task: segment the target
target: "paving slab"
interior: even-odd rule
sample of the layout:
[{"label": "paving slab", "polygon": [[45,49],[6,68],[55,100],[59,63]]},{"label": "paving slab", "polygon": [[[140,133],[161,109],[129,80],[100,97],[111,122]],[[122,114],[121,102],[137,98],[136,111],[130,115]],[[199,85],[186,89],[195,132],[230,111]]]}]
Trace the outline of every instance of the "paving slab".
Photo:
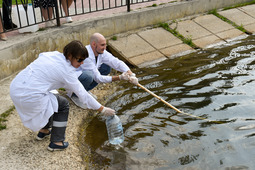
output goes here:
[{"label": "paving slab", "polygon": [[138,67],[143,67],[159,62],[177,55],[182,53],[189,52],[193,51],[191,47],[185,44],[179,39],[169,32],[160,27],[151,29],[132,34],[125,37],[119,38],[115,41],[111,40],[108,43],[111,49],[112,49],[122,58],[129,63]]},{"label": "paving slab", "polygon": [[119,53],[127,58],[129,58],[147,53],[154,51],[155,51],[155,47],[154,49],[149,43],[144,40],[139,36],[136,34],[131,34],[131,35],[119,38],[116,40],[110,40],[107,44],[115,48],[115,50],[119,51]]},{"label": "paving slab", "polygon": [[246,34],[239,30],[235,28],[231,25],[228,23],[223,21],[219,18],[213,15],[203,15],[205,16],[200,16],[194,19],[194,23],[195,22],[209,31],[221,39],[226,40],[224,41],[229,41],[238,37],[246,35]]},{"label": "paving slab", "polygon": [[[207,36],[211,35],[213,33],[211,33],[207,30],[196,23],[194,21],[190,20],[188,20],[184,21],[178,22],[177,29],[178,32],[182,35],[187,38],[196,39]],[[170,26],[172,29],[171,25]]]},{"label": "paving slab", "polygon": [[155,51],[145,54],[143,54],[139,56],[134,57],[129,59],[131,63],[133,63],[138,67],[140,68],[148,66],[152,64],[158,63],[163,61],[167,59],[163,54],[158,51],[155,50]]},{"label": "paving slab", "polygon": [[243,26],[255,23],[255,18],[254,18],[247,14],[237,8],[233,9],[232,9],[219,12],[219,14],[227,18],[235,23],[240,26],[243,25]]},{"label": "paving slab", "polygon": [[[184,43],[178,38],[169,32],[161,28],[152,28],[120,38],[116,41],[110,40],[109,45],[115,49],[119,55],[128,62],[136,66],[140,67],[144,67],[149,65],[155,63],[162,61],[168,58],[171,58],[195,51],[196,50]],[[191,38],[193,43],[197,46],[201,48],[209,48],[214,46],[223,44],[230,41],[234,39],[243,38],[247,37],[248,35],[239,30],[235,28],[230,24],[213,15],[210,14],[208,15],[199,16],[194,19],[181,21],[176,23],[170,24],[170,28],[175,29],[182,35],[187,38]],[[219,12],[220,14],[239,25],[243,25],[247,30],[251,32],[255,32],[255,9],[255,5],[248,6]]]},{"label": "paving slab", "polygon": [[245,27],[244,28],[248,31],[252,33],[255,33],[255,23],[252,24],[243,26]]},{"label": "paving slab", "polygon": [[246,6],[238,8],[239,9],[249,15],[253,17],[254,19],[255,17],[255,5],[249,5],[247,6]]},{"label": "paving slab", "polygon": [[231,25],[223,21],[219,18],[213,15],[203,15],[205,16],[200,16],[194,19],[195,22],[206,29],[212,33],[217,34],[217,33],[233,29],[235,28]]},{"label": "paving slab", "polygon": [[[214,44],[221,44],[225,42],[220,38],[205,28],[194,21],[192,20],[187,20],[185,21],[179,22],[177,26],[177,31],[182,35],[187,38],[191,38],[193,43],[197,46],[201,48],[207,48],[213,45]],[[203,18],[196,20],[201,23]],[[208,27],[210,27],[209,25]]]},{"label": "paving slab", "polygon": [[180,44],[179,44],[165,48],[160,50],[161,54],[162,53],[169,58],[172,59],[179,56],[187,54],[193,52],[195,52],[195,50],[191,47],[186,44],[182,44],[184,43]]},{"label": "paving slab", "polygon": [[154,48],[159,49],[165,48],[171,46],[178,44],[184,43],[182,41],[169,32],[162,28],[154,28],[156,29],[152,29],[140,32],[137,34],[139,35],[145,40],[153,46]]},{"label": "paving slab", "polygon": [[234,40],[234,39],[243,38],[247,37],[248,35],[241,31],[237,29],[233,28],[233,29],[218,33],[216,35],[227,42]]},{"label": "paving slab", "polygon": [[222,44],[227,43],[218,37],[212,34],[211,35],[203,37],[193,40],[193,43],[199,47],[202,48],[208,48],[213,47],[213,46]]}]

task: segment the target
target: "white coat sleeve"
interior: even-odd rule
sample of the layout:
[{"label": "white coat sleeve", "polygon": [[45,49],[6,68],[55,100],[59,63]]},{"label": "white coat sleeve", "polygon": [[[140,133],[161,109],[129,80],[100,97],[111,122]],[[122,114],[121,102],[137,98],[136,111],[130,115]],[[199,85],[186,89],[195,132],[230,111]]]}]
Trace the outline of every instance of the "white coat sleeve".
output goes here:
[{"label": "white coat sleeve", "polygon": [[89,109],[98,110],[101,106],[101,104],[90,95],[85,89],[78,79],[75,75],[75,73],[71,74],[73,75],[67,75],[63,77],[65,85],[65,89],[66,88],[72,91],[79,97],[80,101],[84,104],[86,104]]},{"label": "white coat sleeve", "polygon": [[115,58],[112,54],[105,50],[102,58],[102,63],[104,63],[108,65],[112,68],[116,70],[121,72],[125,72],[131,69],[124,63],[124,62],[120,60],[116,57]]},{"label": "white coat sleeve", "polygon": [[110,76],[101,75],[97,68],[95,67],[93,70],[94,76],[94,80],[98,83],[108,83],[112,82],[112,77]]}]

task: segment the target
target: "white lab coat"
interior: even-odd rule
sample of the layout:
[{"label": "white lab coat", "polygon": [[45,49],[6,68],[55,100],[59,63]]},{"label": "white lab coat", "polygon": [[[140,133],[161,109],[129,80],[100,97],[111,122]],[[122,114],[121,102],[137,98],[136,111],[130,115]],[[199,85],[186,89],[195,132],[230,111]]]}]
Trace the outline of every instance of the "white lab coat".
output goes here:
[{"label": "white lab coat", "polygon": [[112,78],[111,76],[107,76],[101,75],[99,71],[98,70],[103,63],[107,64],[107,65],[116,70],[121,72],[125,72],[131,69],[122,61],[112,55],[112,54],[105,50],[103,54],[99,54],[98,56],[97,63],[96,61],[94,53],[90,45],[87,45],[86,47],[88,51],[89,55],[89,57],[85,59],[83,64],[77,69],[76,69],[78,78],[80,76],[83,70],[91,70],[94,74],[94,80],[98,83],[108,83],[112,82]]},{"label": "white lab coat", "polygon": [[58,111],[58,103],[56,97],[50,91],[55,89],[64,88],[68,89],[74,92],[78,95],[79,99],[91,109],[96,110],[100,108],[101,104],[96,101],[92,96],[90,96],[79,81],[74,68],[71,64],[69,60],[66,60],[65,56],[59,52],[55,51],[51,52],[41,53],[37,59],[29,65],[16,76],[12,82],[10,86],[10,95],[13,101],[17,111],[24,125],[28,128],[34,131],[37,131],[44,127],[47,123],[49,118],[53,115],[53,113]]}]

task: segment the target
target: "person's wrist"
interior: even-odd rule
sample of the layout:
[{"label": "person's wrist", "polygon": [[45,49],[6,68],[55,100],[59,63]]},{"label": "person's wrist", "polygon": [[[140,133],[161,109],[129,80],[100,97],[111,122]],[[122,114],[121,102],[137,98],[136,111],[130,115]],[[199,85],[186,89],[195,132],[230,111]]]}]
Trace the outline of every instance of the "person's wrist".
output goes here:
[{"label": "person's wrist", "polygon": [[130,77],[136,77],[136,74],[134,73],[129,74]]},{"label": "person's wrist", "polygon": [[106,110],[106,108],[104,106],[101,112],[102,113],[104,114]]}]

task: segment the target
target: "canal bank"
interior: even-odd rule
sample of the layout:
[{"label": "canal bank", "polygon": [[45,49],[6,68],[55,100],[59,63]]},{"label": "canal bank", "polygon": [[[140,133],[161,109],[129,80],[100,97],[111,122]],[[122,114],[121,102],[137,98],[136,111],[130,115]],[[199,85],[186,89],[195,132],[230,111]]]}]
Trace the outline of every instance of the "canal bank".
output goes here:
[{"label": "canal bank", "polygon": [[219,11],[213,11],[208,14],[190,16],[185,18],[170,21],[142,29],[132,33],[127,33],[116,35],[114,41],[112,38],[108,43],[111,50],[116,56],[137,67],[142,68],[165,60],[170,59],[202,49],[210,48],[215,46],[219,46],[234,40],[246,38],[248,36],[255,33],[255,5],[249,5],[232,9]]},{"label": "canal bank", "polygon": [[[84,115],[84,111],[76,107],[71,103],[71,107],[76,109],[71,114],[75,117],[70,117],[70,122],[74,122],[68,125],[69,127],[67,133],[67,140],[72,142],[73,145],[67,151],[60,153],[48,153],[45,146],[47,147],[48,141],[38,142],[34,140],[34,134],[23,127],[17,115],[16,110],[8,119],[7,126],[7,130],[0,131],[1,137],[1,152],[5,155],[1,157],[1,161],[2,167],[17,169],[21,167],[25,167],[22,169],[42,169],[45,167],[54,168],[58,169],[58,167],[67,167],[79,169],[84,169],[81,164],[82,164],[82,160],[79,156],[79,150],[77,146],[78,139],[75,138],[79,135],[78,127],[80,122],[75,121],[78,119],[85,119],[87,115],[92,114],[88,112]],[[38,44],[32,45],[31,44],[35,43],[40,40],[49,45],[45,46],[51,50],[55,50],[59,47],[57,46],[76,38],[80,39],[80,34],[73,35],[69,35],[64,31],[63,37],[67,35],[67,39],[63,42],[60,42],[57,38],[57,42],[52,43],[52,39],[57,37],[53,34],[59,35],[57,33],[60,28],[54,29],[55,28],[45,31],[47,32],[53,31],[52,35],[46,35],[45,39],[32,36],[28,39],[21,39],[23,40],[27,40],[28,44],[20,47],[24,47],[24,52],[29,45],[29,49],[35,52],[34,53],[30,51],[22,55],[23,58],[20,60],[15,60],[13,59],[4,64],[9,67],[13,67],[7,64],[14,63],[20,64],[27,62],[31,62],[31,60],[25,58],[26,55],[35,55],[40,52],[44,48],[38,49]],[[1,80],[1,90],[2,88],[1,97],[1,105],[1,109],[6,110],[12,105],[11,101],[9,97],[9,84],[13,77],[12,75]],[[3,53],[1,50],[1,54],[6,54],[5,60],[11,54],[7,52]],[[93,30],[105,33],[104,29],[98,30]],[[69,32],[75,31],[75,23],[72,27],[72,31]],[[95,94],[99,94],[102,92],[100,90]],[[44,159],[45,161],[44,163],[40,162]],[[46,39],[50,37],[50,41]],[[71,159],[73,163],[69,163]],[[38,33],[42,36],[44,34]],[[61,27],[65,29],[65,26]],[[86,38],[83,38],[84,42]],[[61,51],[61,48],[57,49]],[[60,156],[61,160],[58,160]]]},{"label": "canal bank", "polygon": [[193,0],[191,1],[183,1],[171,3],[163,3],[159,4],[154,7],[146,7],[146,3],[144,3],[144,8],[127,12],[116,14],[108,14],[110,15],[95,18],[91,18],[77,22],[62,25],[61,27],[56,27],[30,34],[19,34],[13,37],[10,37],[7,42],[0,41],[0,67],[1,71],[0,75],[0,79],[7,77],[25,67],[38,56],[39,53],[46,51],[53,51],[55,50],[62,51],[63,48],[69,41],[74,39],[79,40],[85,44],[89,44],[89,37],[95,32],[100,32],[106,37],[110,37],[116,34],[123,33],[154,25],[172,20],[174,20],[194,15],[202,14],[214,9],[218,9],[231,6],[240,3],[251,2],[251,0],[223,0],[225,1],[217,0]]}]

